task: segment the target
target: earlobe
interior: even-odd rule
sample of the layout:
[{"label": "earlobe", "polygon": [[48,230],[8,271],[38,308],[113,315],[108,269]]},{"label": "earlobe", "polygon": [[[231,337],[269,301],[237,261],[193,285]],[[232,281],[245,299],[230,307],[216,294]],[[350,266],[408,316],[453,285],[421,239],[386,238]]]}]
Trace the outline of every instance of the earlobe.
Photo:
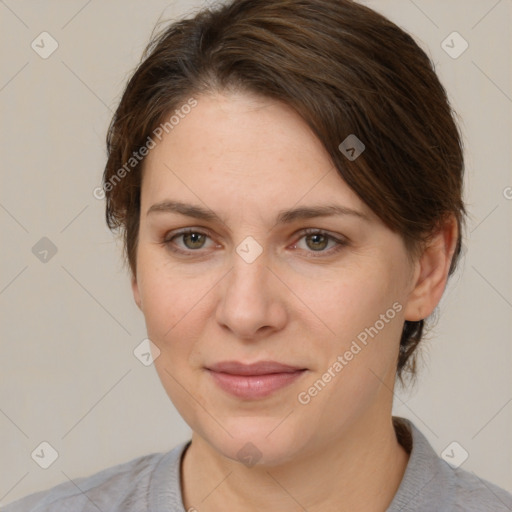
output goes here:
[{"label": "earlobe", "polygon": [[433,236],[427,244],[419,258],[415,263],[416,265],[412,282],[413,288],[409,296],[405,311],[405,319],[411,321],[417,321],[427,318],[434,310],[441,299],[447,282],[451,261],[455,251],[458,235],[458,226],[455,217],[451,216]]},{"label": "earlobe", "polygon": [[140,294],[138,285],[137,280],[135,276],[132,276],[131,281],[132,292],[133,294],[134,300],[137,305],[142,312],[142,306],[142,300]]}]

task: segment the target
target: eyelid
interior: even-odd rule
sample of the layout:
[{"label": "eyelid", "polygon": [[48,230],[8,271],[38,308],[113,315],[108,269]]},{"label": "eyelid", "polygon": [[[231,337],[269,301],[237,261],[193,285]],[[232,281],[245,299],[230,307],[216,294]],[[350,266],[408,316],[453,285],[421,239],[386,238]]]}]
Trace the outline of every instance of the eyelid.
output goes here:
[{"label": "eyelid", "polygon": [[174,239],[187,234],[191,233],[203,235],[208,238],[213,242],[214,242],[218,248],[220,246],[213,239],[208,229],[202,228],[187,227],[177,230],[175,230],[165,234],[160,244],[166,247],[173,252],[184,255],[190,255],[195,253],[200,254],[203,248],[195,249],[182,249],[172,244]]},{"label": "eyelid", "polygon": [[[322,235],[337,244],[329,250],[318,251],[298,249],[304,251],[311,257],[317,257],[328,256],[335,253],[350,244],[347,238],[341,235],[332,235],[329,231],[318,228],[305,228],[295,233],[295,241],[290,245],[295,249],[300,240],[307,236],[314,235]],[[203,248],[195,249],[182,249],[173,245],[173,240],[181,236],[191,233],[203,235],[215,243],[216,247],[220,247],[220,245],[214,241],[210,231],[205,228],[200,228],[188,227],[166,233],[161,243],[163,245],[173,252],[178,254],[189,255],[196,253],[197,256],[203,252]]]},{"label": "eyelid", "polygon": [[340,234],[334,234],[332,233],[328,230],[320,228],[305,228],[297,232],[302,234],[302,236],[307,235],[309,235],[320,234],[336,240],[341,242],[345,241],[348,242],[348,239]]},{"label": "eyelid", "polygon": [[163,238],[167,242],[181,235],[189,234],[191,233],[195,233],[207,236],[210,238],[212,238],[209,230],[205,228],[185,227],[187,228],[182,228],[177,230],[173,230],[165,234]]},{"label": "eyelid", "polygon": [[328,250],[320,251],[306,251],[310,257],[317,257],[328,256],[333,254],[345,247],[349,245],[349,240],[345,237],[341,235],[332,235],[329,231],[318,228],[306,228],[300,231],[295,235],[297,236],[296,241],[292,244],[295,248],[299,241],[306,236],[315,235],[315,234],[324,236],[330,240],[336,242],[335,246]]}]

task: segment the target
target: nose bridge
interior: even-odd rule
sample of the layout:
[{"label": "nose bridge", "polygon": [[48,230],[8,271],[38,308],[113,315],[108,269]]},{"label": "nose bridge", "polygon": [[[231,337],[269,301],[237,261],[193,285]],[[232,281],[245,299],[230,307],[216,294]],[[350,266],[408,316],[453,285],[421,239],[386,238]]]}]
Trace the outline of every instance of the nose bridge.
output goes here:
[{"label": "nose bridge", "polygon": [[[269,253],[254,237],[249,235],[244,238],[234,249],[232,256],[232,263],[233,267],[228,280],[228,287],[236,294],[252,293],[257,294],[260,288],[264,287],[267,281],[269,272],[267,266],[269,263]],[[243,214],[240,219],[243,221]]]},{"label": "nose bridge", "polygon": [[247,261],[238,254],[234,254],[232,271],[228,277],[224,293],[226,300],[235,300],[235,304],[238,302],[247,306],[251,304],[254,310],[255,307],[261,308],[270,296],[270,292],[268,289],[268,277],[269,271],[267,267],[268,263],[267,258],[261,255],[253,261]]},{"label": "nose bridge", "polygon": [[216,313],[217,321],[240,338],[249,338],[255,335],[262,327],[281,328],[285,319],[285,311],[278,292],[272,282],[272,275],[267,267],[269,263],[267,255],[257,249],[253,241],[247,240],[239,244],[233,256],[233,266],[221,289],[221,294]]}]

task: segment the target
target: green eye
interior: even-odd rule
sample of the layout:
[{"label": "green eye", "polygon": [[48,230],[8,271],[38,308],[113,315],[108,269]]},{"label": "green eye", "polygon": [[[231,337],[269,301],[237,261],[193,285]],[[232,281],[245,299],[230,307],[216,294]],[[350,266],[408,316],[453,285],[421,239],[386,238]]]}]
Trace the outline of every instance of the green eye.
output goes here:
[{"label": "green eye", "polygon": [[205,243],[207,238],[204,234],[196,232],[191,232],[180,235],[186,248],[191,249],[199,249],[203,247]]},{"label": "green eye", "polygon": [[162,244],[172,251],[179,254],[186,254],[190,255],[194,252],[201,255],[204,251],[200,250],[212,249],[215,245],[210,236],[206,233],[193,229],[188,229],[166,237],[162,240]]},{"label": "green eye", "polygon": [[312,234],[305,237],[306,244],[308,248],[314,251],[320,251],[324,250],[327,246],[329,242],[329,237],[322,234]]},{"label": "green eye", "polygon": [[306,230],[294,246],[294,248],[304,251],[308,257],[313,256],[319,257],[331,255],[341,250],[348,245],[348,241],[343,237],[338,237],[324,231],[310,228],[311,229]]}]

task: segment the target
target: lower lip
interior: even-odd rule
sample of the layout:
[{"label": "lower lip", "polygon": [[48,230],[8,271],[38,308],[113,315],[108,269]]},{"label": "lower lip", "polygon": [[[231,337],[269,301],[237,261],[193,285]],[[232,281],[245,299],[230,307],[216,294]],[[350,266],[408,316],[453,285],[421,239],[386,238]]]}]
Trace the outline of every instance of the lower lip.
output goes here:
[{"label": "lower lip", "polygon": [[298,370],[294,372],[278,373],[259,375],[255,376],[237,375],[213,371],[209,370],[209,372],[218,386],[225,391],[239,398],[246,399],[255,399],[264,398],[281,389],[289,385],[302,376],[305,370]]}]

